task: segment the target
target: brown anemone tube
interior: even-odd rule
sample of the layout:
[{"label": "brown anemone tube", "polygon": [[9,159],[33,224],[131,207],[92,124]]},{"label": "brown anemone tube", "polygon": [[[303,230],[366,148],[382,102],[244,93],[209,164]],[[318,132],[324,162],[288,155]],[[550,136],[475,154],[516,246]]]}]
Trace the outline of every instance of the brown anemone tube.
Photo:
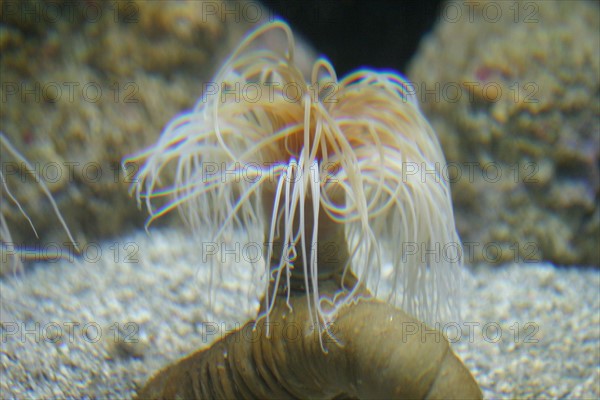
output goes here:
[{"label": "brown anemone tube", "polygon": [[[294,265],[288,301],[286,287],[269,287],[269,293],[276,293],[273,307],[268,318],[268,334],[264,303],[259,318],[213,344],[210,348],[196,352],[171,365],[155,374],[137,395],[141,399],[412,399],[482,399],[482,392],[469,371],[453,352],[444,336],[399,309],[371,297],[366,288],[361,288],[352,301],[340,309],[327,329],[320,329],[312,323],[304,280],[300,273],[302,265]],[[358,283],[354,275],[343,271],[348,255],[342,224],[335,223],[323,213],[319,213],[319,249],[334,243],[339,250],[337,261],[322,269],[319,264],[319,290],[321,297],[330,299],[347,293]],[[304,223],[312,228],[311,202],[307,201]],[[280,254],[273,254],[273,260],[279,260]],[[265,204],[267,210],[273,205]]]},{"label": "brown anemone tube", "polygon": [[196,352],[161,371],[152,378],[139,393],[139,399],[343,399],[482,399],[482,393],[471,374],[454,353],[441,333],[433,330],[399,310],[377,300],[362,300],[345,308],[331,327],[337,343],[331,338],[324,338],[328,353],[323,353],[317,331],[308,324],[306,300],[299,296],[291,300],[294,311],[289,311],[285,301],[280,298],[272,313],[270,324],[270,337],[266,336],[265,320],[247,323],[244,327],[213,344],[209,349]]}]

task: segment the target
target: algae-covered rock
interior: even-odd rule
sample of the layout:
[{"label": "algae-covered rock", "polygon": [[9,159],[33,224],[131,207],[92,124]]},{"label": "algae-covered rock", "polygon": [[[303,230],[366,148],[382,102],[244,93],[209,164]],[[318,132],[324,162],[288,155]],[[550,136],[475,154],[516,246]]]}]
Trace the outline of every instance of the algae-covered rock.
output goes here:
[{"label": "algae-covered rock", "polygon": [[467,261],[486,260],[492,262],[549,260],[559,264],[599,265],[600,221],[600,119],[600,12],[597,2],[531,1],[509,2],[480,1],[476,2],[448,2],[443,6],[438,26],[423,42],[409,72],[425,112],[440,137],[449,165],[444,171],[453,183],[453,197],[460,233],[465,244]]},{"label": "algae-covered rock", "polygon": [[[136,171],[133,165],[124,175],[120,165],[122,158],[155,142],[163,127],[174,115],[192,107],[219,64],[221,58],[261,16],[242,8],[243,3],[227,7],[229,14],[224,17],[225,3],[202,1],[172,2],[144,1],[109,2],[35,1],[8,0],[1,2],[0,45],[0,68],[1,86],[0,129],[33,166],[51,191],[67,223],[80,245],[122,233],[130,226],[142,226],[147,214],[138,210],[135,202],[128,196],[128,188]],[[13,203],[3,192],[1,210],[11,231],[12,239],[17,246],[63,244],[67,238],[34,178],[25,172],[20,162],[2,149],[2,171],[7,180],[7,186],[31,218],[41,239],[36,241],[32,229]]]}]

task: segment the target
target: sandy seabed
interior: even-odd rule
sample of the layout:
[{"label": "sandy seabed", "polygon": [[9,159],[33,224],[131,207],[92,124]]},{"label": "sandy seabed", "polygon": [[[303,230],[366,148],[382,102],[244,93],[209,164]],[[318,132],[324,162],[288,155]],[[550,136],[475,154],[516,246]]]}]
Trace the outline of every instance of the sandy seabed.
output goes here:
[{"label": "sandy seabed", "polygon": [[[242,325],[256,313],[258,286],[249,289],[243,283],[253,279],[248,265],[231,260],[230,272],[215,295],[213,311],[209,313],[209,265],[198,258],[199,248],[184,232],[166,229],[139,233],[118,240],[89,246],[81,260],[39,263],[29,267],[25,273],[0,278],[0,398],[130,398],[154,371],[181,356],[207,345],[238,324]],[[600,270],[591,268],[557,268],[550,264],[536,263],[493,268],[485,265],[467,268],[464,279],[463,322],[439,325],[483,389],[486,398],[600,398]]]}]

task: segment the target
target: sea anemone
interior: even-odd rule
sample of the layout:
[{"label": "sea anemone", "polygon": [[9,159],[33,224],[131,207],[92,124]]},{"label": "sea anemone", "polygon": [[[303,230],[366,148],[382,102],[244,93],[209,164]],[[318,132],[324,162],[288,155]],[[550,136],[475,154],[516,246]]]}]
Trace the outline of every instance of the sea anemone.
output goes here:
[{"label": "sea anemone", "polygon": [[[392,290],[378,293],[418,318],[433,322],[455,317],[458,309],[461,259],[461,250],[454,223],[449,184],[441,173],[445,160],[433,130],[421,113],[409,82],[396,73],[361,69],[338,81],[333,66],[324,58],[316,60],[310,77],[304,77],[295,64],[293,34],[283,21],[275,21],[252,32],[226,61],[192,111],[182,114],[170,122],[155,145],[123,161],[143,163],[132,188],[140,204],[144,199],[151,215],[148,223],[176,208],[200,238],[210,232],[215,243],[240,231],[248,232],[248,241],[265,242],[265,267],[261,273],[267,288],[262,307],[263,315],[268,319],[276,296],[300,288],[305,291],[312,321],[321,325],[333,320],[341,307],[349,303],[366,287],[376,291],[384,275]],[[339,274],[346,290],[329,297],[320,294],[319,281],[334,273]],[[283,34],[285,45],[278,49],[264,47],[258,39]]]},{"label": "sea anemone", "polygon": [[[13,195],[9,189],[8,180],[5,171],[16,169],[11,167],[17,166],[32,176],[43,192],[46,197],[59,221],[60,224],[66,233],[74,249],[78,254],[80,250],[59,210],[57,205],[50,191],[37,171],[17,149],[13,146],[2,132],[0,132],[0,149],[4,149],[3,155],[2,166],[0,169],[0,198],[7,197],[18,209],[20,213],[28,222],[36,237],[40,238],[31,219],[19,202]],[[46,249],[42,251],[35,249],[28,249],[21,246],[16,246],[12,238],[4,213],[9,211],[8,207],[3,207],[0,211],[0,252],[1,256],[0,267],[0,275],[2,275],[3,270],[2,266],[7,263],[12,273],[23,270],[23,260],[32,260],[37,261],[45,259],[52,259],[63,258],[68,259],[72,257],[71,250],[67,253],[60,249],[57,251]],[[6,155],[11,155],[15,161],[14,163],[6,161]]]},{"label": "sea anemone", "polygon": [[[214,242],[231,240],[237,231],[246,232],[248,242],[264,242],[265,265],[262,272],[253,264],[266,283],[259,317],[211,344],[158,371],[137,393],[141,398],[482,398],[480,388],[440,332],[393,306],[372,297],[382,282],[391,289],[378,293],[418,318],[433,321],[449,318],[458,310],[461,251],[454,224],[448,183],[440,172],[445,162],[436,137],[419,110],[410,83],[395,73],[360,70],[339,81],[331,64],[323,58],[315,61],[310,78],[303,76],[294,59],[294,40],[289,26],[279,20],[252,31],[216,75],[193,110],[172,120],[156,145],[124,162],[144,162],[132,188],[140,204],[143,198],[151,214],[149,222],[177,208],[201,240],[209,233]],[[221,264],[212,263],[210,283],[224,272]],[[404,330],[408,325],[421,334],[409,335]],[[287,328],[298,329],[298,336],[290,336]],[[246,335],[249,328],[254,332],[250,341]]]}]

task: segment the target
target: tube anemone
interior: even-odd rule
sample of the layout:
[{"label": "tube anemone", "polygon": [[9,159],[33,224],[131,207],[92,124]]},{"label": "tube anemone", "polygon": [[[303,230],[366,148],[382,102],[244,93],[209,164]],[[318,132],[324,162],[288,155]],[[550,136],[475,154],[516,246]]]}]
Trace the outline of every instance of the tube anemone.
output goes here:
[{"label": "tube anemone", "polygon": [[[422,320],[434,321],[451,317],[458,309],[461,251],[454,224],[448,183],[440,173],[445,161],[433,131],[420,112],[409,83],[397,74],[362,69],[339,81],[331,64],[325,58],[316,60],[310,77],[304,77],[294,61],[294,41],[289,26],[278,20],[254,30],[224,64],[192,112],[181,115],[169,124],[156,145],[124,162],[143,161],[134,190],[139,203],[144,199],[151,213],[149,222],[176,208],[201,238],[211,231],[214,241],[227,240],[239,229],[248,232],[248,240],[265,241],[264,294],[258,318],[206,347],[158,371],[138,392],[139,398],[217,398],[483,398],[479,386],[439,332],[436,338],[406,335],[402,327],[409,324],[422,332],[430,331],[425,324],[396,308],[371,297],[381,281],[389,285],[386,299]],[[260,43],[288,44],[279,48],[262,47]],[[299,329],[297,337],[286,335],[288,327]],[[242,339],[249,329],[256,340]]]},{"label": "tube anemone", "polygon": [[[389,280],[387,300],[420,319],[430,322],[455,317],[458,310],[461,257],[461,249],[454,224],[449,185],[440,172],[446,161],[432,129],[420,111],[409,83],[399,74],[362,69],[338,81],[333,66],[325,58],[315,61],[311,77],[304,77],[294,61],[294,39],[290,29],[283,21],[275,21],[252,32],[226,61],[192,111],[178,116],[168,125],[156,145],[124,161],[143,163],[133,188],[139,204],[144,200],[151,214],[149,222],[177,208],[195,232],[205,237],[208,230],[217,242],[239,230],[247,230],[249,242],[253,240],[251,227],[259,227],[261,241],[266,241],[264,277],[266,285],[262,315],[268,319],[278,294],[290,295],[290,291],[300,287],[306,294],[310,319],[320,326],[334,320],[342,307],[354,301],[366,286],[376,292],[383,273]],[[337,273],[344,289],[332,294],[320,293],[320,280]],[[286,45],[276,49],[261,47],[259,37],[283,35]]]},{"label": "tube anemone", "polygon": [[[56,252],[46,250],[42,251],[29,249],[15,246],[6,220],[4,214],[4,206],[0,211],[0,251],[2,255],[2,259],[0,263],[0,275],[3,275],[3,266],[5,262],[9,265],[9,269],[14,273],[23,269],[23,260],[32,260],[37,261],[47,259],[55,259],[60,258],[69,259],[72,254],[70,250],[67,255],[63,254],[63,249]],[[73,252],[79,253],[80,250],[59,210],[57,205],[50,191],[44,182],[43,178],[39,175],[35,169],[27,160],[8,140],[4,133],[0,132],[0,149],[4,149],[5,154],[12,156],[16,161],[14,166],[18,165],[19,169],[21,169],[32,176],[46,197],[73,247]],[[0,199],[5,195],[18,209],[19,213],[27,220],[37,239],[39,237],[32,220],[9,189],[7,176],[4,175],[5,167],[8,169],[9,162],[3,161],[7,165],[2,165],[0,172]],[[5,212],[10,212],[7,207]]]}]

